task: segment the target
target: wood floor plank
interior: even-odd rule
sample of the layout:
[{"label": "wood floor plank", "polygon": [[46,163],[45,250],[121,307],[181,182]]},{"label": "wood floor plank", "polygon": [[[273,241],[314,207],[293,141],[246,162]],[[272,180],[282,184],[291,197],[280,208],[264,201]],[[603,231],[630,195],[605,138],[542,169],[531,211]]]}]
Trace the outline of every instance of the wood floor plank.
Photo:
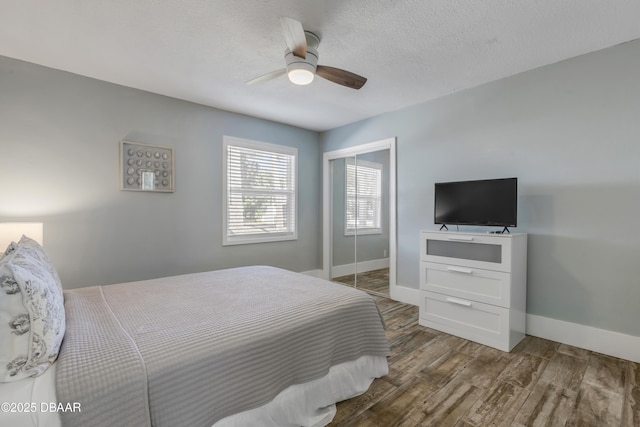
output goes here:
[{"label": "wood floor plank", "polygon": [[535,337],[527,336],[512,352],[508,353],[435,330],[418,325],[418,309],[380,296],[373,296],[386,322],[386,335],[393,353],[389,360],[389,374],[375,381],[366,394],[337,404],[338,412],[331,426],[351,426],[404,427],[427,426],[483,427],[492,425],[524,427],[554,426],[607,427],[611,426],[640,427],[640,365],[570,346]]},{"label": "wood floor plank", "polygon": [[[385,314],[391,312],[395,310],[399,310],[407,307],[407,305],[398,302],[390,299],[377,296],[373,294],[373,297],[376,302],[381,313]],[[416,318],[417,321],[417,315]],[[408,306],[411,307],[413,306]]]},{"label": "wood floor plank", "polygon": [[627,373],[625,387],[625,397],[623,405],[623,409],[621,425],[624,426],[640,426],[640,365],[629,361],[627,364]]},{"label": "wood floor plank", "polygon": [[461,342],[460,338],[445,334],[442,334],[429,341],[412,352],[402,356],[389,365],[389,381],[398,387],[405,383],[419,372],[452,348],[459,346]]},{"label": "wood floor plank", "polygon": [[352,399],[337,403],[337,413],[331,425],[336,426],[341,425],[360,415],[372,406],[396,390],[397,388],[383,378],[379,378],[374,381],[369,389],[363,394]]},{"label": "wood floor plank", "polygon": [[629,362],[629,369],[630,371],[628,377],[631,385],[634,386],[640,386],[640,365],[639,363]]},{"label": "wood floor plank", "polygon": [[454,426],[467,414],[470,409],[477,401],[483,393],[483,390],[474,386],[467,381],[455,380],[449,382],[437,392],[428,398],[422,401],[420,406],[415,408],[409,417],[421,426]]},{"label": "wood floor plank", "polygon": [[598,388],[606,389],[622,396],[624,395],[625,378],[627,374],[627,362],[623,360],[600,354],[592,353],[588,361],[588,365],[583,378],[583,382]]},{"label": "wood floor plank", "polygon": [[622,422],[621,423],[622,426],[640,426],[640,386],[633,386],[629,391],[625,399],[623,406]]},{"label": "wood floor plank", "polygon": [[432,385],[427,379],[419,375],[414,377],[401,387],[396,390],[384,399],[378,402],[365,412],[362,417],[358,420],[357,425],[394,426],[404,423],[407,424],[408,419],[413,410],[424,402],[431,399],[431,395],[439,389]]},{"label": "wood floor plank", "polygon": [[583,349],[565,344],[560,344],[557,350],[560,353],[564,354],[578,358],[585,359],[589,359],[591,353],[589,350]]},{"label": "wood floor plank", "polygon": [[497,379],[522,388],[531,389],[536,384],[538,379],[546,367],[548,360],[526,353],[516,353],[512,358],[509,364]]},{"label": "wood floor plank", "polygon": [[579,391],[573,410],[572,414],[566,425],[569,427],[590,427],[613,426],[619,426],[621,422],[623,404],[623,400],[618,394],[587,383],[583,383]]},{"label": "wood floor plank", "polygon": [[359,289],[369,292],[372,292],[388,298],[389,296],[389,267],[381,269],[358,273],[357,277],[353,274],[333,278],[332,281],[340,283],[350,286],[354,286]]},{"label": "wood floor plank", "polygon": [[402,329],[398,329],[394,330],[388,329],[385,331],[385,335],[391,346],[393,342],[398,342],[406,340],[403,336],[406,335],[411,334],[418,331],[425,334],[435,337],[436,335],[425,330],[416,323],[416,324],[408,326]]},{"label": "wood floor plank", "polygon": [[452,350],[444,354],[421,371],[433,384],[439,387],[442,387],[455,378],[456,376],[473,358],[465,354]]},{"label": "wood floor plank", "polygon": [[400,334],[393,339],[389,339],[389,343],[391,351],[391,355],[388,360],[389,363],[393,363],[398,359],[437,337],[419,328],[415,328],[403,334]]},{"label": "wood floor plank", "polygon": [[465,340],[465,341],[457,350],[458,352],[474,357],[485,347],[487,347],[483,345],[472,341]]},{"label": "wood floor plank", "polygon": [[478,353],[460,372],[456,377],[464,381],[467,381],[477,387],[485,389],[489,388],[492,384],[509,364],[510,362],[509,358],[505,356],[507,354],[501,351],[488,347],[484,347]]},{"label": "wood floor plank", "polygon": [[529,394],[528,390],[506,382],[496,381],[481,397],[472,407],[469,412],[463,419],[474,426],[480,426],[499,425],[510,426]]},{"label": "wood floor plank", "polygon": [[556,353],[549,361],[546,368],[540,377],[539,382],[551,383],[559,387],[569,391],[577,392],[582,382],[583,377],[587,367],[588,360],[580,359],[560,353]]},{"label": "wood floor plank", "polygon": [[526,336],[524,340],[519,343],[513,350],[514,353],[525,352],[542,358],[549,359],[555,355],[558,348],[559,348],[560,344],[555,342],[531,336]]},{"label": "wood floor plank", "polygon": [[385,320],[385,328],[388,330],[396,330],[403,329],[409,326],[417,324],[417,321],[415,313],[416,307],[406,306],[401,308],[394,311],[392,316],[389,320]]},{"label": "wood floor plank", "polygon": [[558,387],[551,383],[537,383],[532,390],[512,423],[513,427],[531,427],[564,426],[571,415],[577,394],[574,392],[568,392],[562,388]]}]

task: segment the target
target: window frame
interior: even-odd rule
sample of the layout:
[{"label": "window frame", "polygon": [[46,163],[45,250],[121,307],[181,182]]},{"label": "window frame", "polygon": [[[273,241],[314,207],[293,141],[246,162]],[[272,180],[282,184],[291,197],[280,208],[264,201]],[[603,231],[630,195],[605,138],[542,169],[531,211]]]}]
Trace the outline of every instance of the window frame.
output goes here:
[{"label": "window frame", "polygon": [[[222,231],[223,241],[223,246],[297,240],[298,236],[298,165],[299,161],[298,154],[298,149],[294,147],[235,137],[223,135],[222,180],[222,195],[223,200],[222,207],[223,227]],[[228,180],[228,158],[230,146],[244,148],[273,153],[293,156],[293,180],[294,188],[292,192],[293,196],[293,230],[289,232],[274,232],[239,235],[234,236],[229,234],[229,211],[228,202],[230,190]]]},{"label": "window frame", "polygon": [[[363,235],[369,235],[382,234],[383,223],[382,222],[382,201],[383,197],[382,180],[382,175],[383,165],[379,163],[363,160],[349,157],[345,159],[345,174],[344,229],[344,236]],[[378,227],[372,227],[359,228],[357,218],[354,228],[349,228],[349,221],[347,217],[348,213],[349,191],[348,168],[349,170],[350,160],[352,160],[351,166],[356,167],[356,192],[355,196],[356,204],[356,217],[358,214],[358,206],[357,175],[357,168],[360,167],[376,170],[376,173],[378,181],[377,185],[378,195],[376,198],[377,204],[377,216]]]}]

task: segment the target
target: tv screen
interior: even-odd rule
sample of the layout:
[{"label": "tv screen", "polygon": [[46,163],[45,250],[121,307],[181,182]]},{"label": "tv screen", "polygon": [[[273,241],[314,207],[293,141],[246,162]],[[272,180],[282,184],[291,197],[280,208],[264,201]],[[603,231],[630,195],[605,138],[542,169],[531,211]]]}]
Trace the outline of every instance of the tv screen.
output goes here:
[{"label": "tv screen", "polygon": [[436,183],[435,188],[434,213],[434,224],[494,226],[513,227],[517,226],[517,178],[498,179]]}]

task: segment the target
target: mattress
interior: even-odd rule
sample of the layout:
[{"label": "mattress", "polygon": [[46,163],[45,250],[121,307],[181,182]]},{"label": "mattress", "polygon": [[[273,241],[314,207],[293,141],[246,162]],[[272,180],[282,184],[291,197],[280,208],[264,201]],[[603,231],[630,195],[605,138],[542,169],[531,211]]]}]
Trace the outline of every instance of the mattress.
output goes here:
[{"label": "mattress", "polygon": [[[157,427],[181,425],[210,426],[232,416],[266,406],[292,386],[308,384],[331,375],[333,369],[366,356],[377,357],[374,369],[365,369],[358,381],[368,384],[376,377],[386,374],[386,357],[389,353],[381,316],[373,299],[366,293],[319,279],[270,267],[244,267],[124,284],[65,291],[65,309],[67,316],[67,332],[57,364],[56,386],[59,400],[65,405],[81,402],[82,413],[64,411],[61,415],[64,426],[152,425]],[[336,396],[322,403],[322,408],[330,408],[335,401]],[[338,400],[351,397],[355,391],[349,390],[338,396]],[[320,424],[331,415],[326,409],[317,420]]]}]

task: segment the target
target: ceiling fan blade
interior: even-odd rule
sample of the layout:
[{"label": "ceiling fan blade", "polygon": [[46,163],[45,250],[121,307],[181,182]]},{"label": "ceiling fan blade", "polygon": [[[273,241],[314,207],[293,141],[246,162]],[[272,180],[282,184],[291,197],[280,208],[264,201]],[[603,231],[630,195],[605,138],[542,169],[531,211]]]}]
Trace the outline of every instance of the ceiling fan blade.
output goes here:
[{"label": "ceiling fan blade", "polygon": [[275,79],[286,74],[286,69],[279,69],[281,70],[276,70],[258,77],[246,82],[247,85],[252,85],[261,83]]},{"label": "ceiling fan blade", "polygon": [[354,89],[359,89],[366,83],[367,79],[354,73],[344,70],[328,66],[318,65],[316,71],[317,75],[335,83]]},{"label": "ceiling fan blade", "polygon": [[295,56],[302,58],[306,58],[307,48],[305,33],[302,25],[298,20],[287,17],[280,17],[283,35],[287,46]]}]

